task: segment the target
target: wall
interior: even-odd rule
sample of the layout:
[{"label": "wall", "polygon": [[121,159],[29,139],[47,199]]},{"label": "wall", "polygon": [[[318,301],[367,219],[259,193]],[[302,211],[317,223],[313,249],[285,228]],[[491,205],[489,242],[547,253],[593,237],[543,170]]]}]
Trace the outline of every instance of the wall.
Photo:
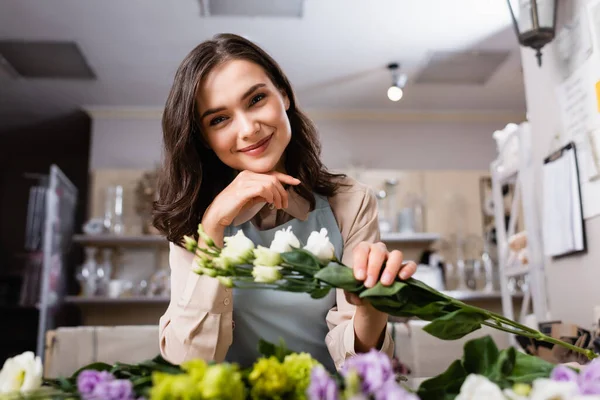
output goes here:
[{"label": "wall", "polygon": [[[545,264],[549,305],[552,318],[573,322],[591,328],[593,316],[593,307],[600,304],[600,291],[597,286],[600,279],[600,247],[595,245],[600,239],[600,217],[594,217],[585,221],[585,227],[587,235],[588,250],[587,254],[555,260],[547,259]],[[559,100],[555,91],[555,85],[561,82],[560,67],[558,63],[557,46],[556,41],[543,49],[543,65],[539,69],[533,51],[525,48],[522,53],[527,103],[527,114],[531,125],[534,157],[537,166],[535,173],[537,183],[541,186],[541,167],[544,158],[556,144],[554,137],[557,133],[562,134],[560,142],[565,142],[571,138],[564,136],[559,113]],[[588,3],[581,1],[562,2],[559,17],[563,19],[574,11],[569,7]],[[543,198],[537,198],[538,210],[542,210]],[[565,26],[563,21],[558,27]],[[591,200],[600,202],[600,198]]]},{"label": "wall", "polygon": [[[321,134],[323,146],[323,159],[330,168],[346,168],[351,164],[361,164],[367,168],[403,169],[488,169],[490,161],[495,158],[495,145],[491,136],[493,131],[504,127],[508,122],[521,121],[520,115],[506,115],[478,118],[468,115],[440,116],[419,115],[411,118],[386,115],[369,114],[357,118],[351,114],[334,116],[316,116],[315,121]],[[154,114],[117,115],[106,113],[94,116],[92,112],[93,118],[91,157],[91,169],[108,168],[132,168],[136,169],[151,168],[161,160],[161,129],[159,116]]]}]

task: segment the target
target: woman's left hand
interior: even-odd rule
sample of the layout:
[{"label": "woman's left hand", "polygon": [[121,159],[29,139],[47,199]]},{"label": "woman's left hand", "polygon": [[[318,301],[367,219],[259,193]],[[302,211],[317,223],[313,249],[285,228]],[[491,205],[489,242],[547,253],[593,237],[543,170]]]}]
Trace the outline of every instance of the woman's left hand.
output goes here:
[{"label": "woman's left hand", "polygon": [[[353,270],[355,279],[364,282],[365,287],[370,288],[375,286],[379,280],[385,286],[390,286],[398,277],[403,280],[410,278],[416,271],[417,267],[414,261],[404,262],[402,251],[394,250],[389,252],[385,244],[381,242],[375,243],[361,242],[353,249]],[[352,304],[357,305],[363,305],[362,301],[357,295],[347,292],[346,293],[347,300]],[[381,271],[385,264],[383,274]]]}]

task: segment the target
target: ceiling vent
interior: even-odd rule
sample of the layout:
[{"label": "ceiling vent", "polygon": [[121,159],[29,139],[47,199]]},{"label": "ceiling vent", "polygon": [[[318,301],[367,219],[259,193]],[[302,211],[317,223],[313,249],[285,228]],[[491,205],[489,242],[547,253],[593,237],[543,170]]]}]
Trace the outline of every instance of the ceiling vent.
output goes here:
[{"label": "ceiling vent", "polygon": [[510,53],[509,51],[478,51],[474,52],[434,52],[425,67],[419,71],[414,82],[418,84],[446,84],[469,85],[484,85],[494,74],[497,70],[507,59]]},{"label": "ceiling vent", "polygon": [[28,78],[49,79],[95,79],[95,75],[75,42],[58,42],[0,41],[0,64],[11,76]]},{"label": "ceiling vent", "polygon": [[301,18],[303,15],[303,8],[304,0],[204,0],[199,0],[201,8],[202,16],[209,17],[268,17],[291,18]]}]

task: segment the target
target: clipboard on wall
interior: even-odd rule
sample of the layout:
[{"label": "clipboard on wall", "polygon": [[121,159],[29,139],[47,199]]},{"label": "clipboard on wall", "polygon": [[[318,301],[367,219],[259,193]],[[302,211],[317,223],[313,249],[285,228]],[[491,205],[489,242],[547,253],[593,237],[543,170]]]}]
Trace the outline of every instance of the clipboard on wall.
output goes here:
[{"label": "clipboard on wall", "polygon": [[571,142],[545,158],[543,168],[543,228],[544,252],[546,256],[556,258],[588,251],[583,216],[583,212],[577,155],[575,143]]}]

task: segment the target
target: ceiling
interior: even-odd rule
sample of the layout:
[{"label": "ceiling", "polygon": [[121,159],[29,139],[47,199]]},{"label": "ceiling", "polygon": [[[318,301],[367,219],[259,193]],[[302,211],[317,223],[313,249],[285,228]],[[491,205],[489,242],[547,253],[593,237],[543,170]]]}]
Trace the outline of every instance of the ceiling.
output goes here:
[{"label": "ceiling", "polygon": [[[200,0],[0,0],[0,40],[24,41],[71,41],[77,43],[96,79],[33,79],[18,77],[0,66],[0,130],[54,116],[82,107],[162,107],[178,64],[195,45],[219,32],[231,32],[243,35],[263,46],[283,67],[297,91],[301,106],[311,110],[375,110],[379,112],[449,112],[469,113],[498,112],[525,112],[525,102],[519,53],[505,0],[304,0],[301,17],[203,17]],[[385,93],[392,79],[385,65],[395,60],[409,76],[404,98],[398,104],[388,100]],[[479,76],[471,83],[463,83],[471,76]]]}]

